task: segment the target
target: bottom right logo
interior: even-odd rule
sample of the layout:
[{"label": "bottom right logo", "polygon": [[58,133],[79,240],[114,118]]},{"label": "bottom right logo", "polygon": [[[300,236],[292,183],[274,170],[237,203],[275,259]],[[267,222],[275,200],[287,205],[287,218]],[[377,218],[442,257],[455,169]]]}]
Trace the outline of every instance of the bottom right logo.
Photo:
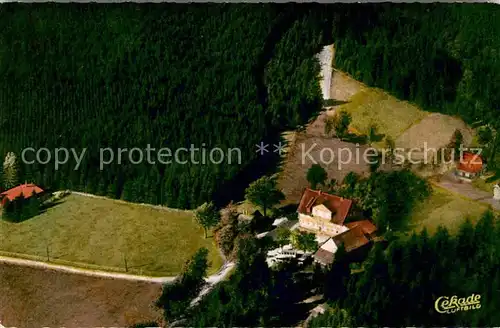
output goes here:
[{"label": "bottom right logo", "polygon": [[460,311],[466,311],[480,309],[481,306],[480,301],[481,295],[477,294],[473,294],[467,297],[459,298],[455,295],[456,296],[442,296],[438,298],[435,302],[435,310],[440,313],[445,314],[451,314]]}]

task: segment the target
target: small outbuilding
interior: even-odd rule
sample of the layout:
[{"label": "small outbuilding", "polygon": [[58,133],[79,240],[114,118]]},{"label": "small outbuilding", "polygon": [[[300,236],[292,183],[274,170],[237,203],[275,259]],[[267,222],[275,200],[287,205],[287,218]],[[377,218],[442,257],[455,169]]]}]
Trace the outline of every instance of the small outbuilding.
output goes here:
[{"label": "small outbuilding", "polygon": [[456,175],[461,178],[468,180],[472,180],[480,176],[484,172],[485,168],[485,164],[484,160],[480,155],[468,152],[464,152],[462,157],[457,165],[456,171]]},{"label": "small outbuilding", "polygon": [[0,194],[0,203],[3,207],[9,200],[11,202],[22,195],[24,199],[28,199],[35,195],[40,195],[44,193],[44,190],[38,186],[34,184],[25,183],[25,184],[20,185],[10,189],[1,193]]}]

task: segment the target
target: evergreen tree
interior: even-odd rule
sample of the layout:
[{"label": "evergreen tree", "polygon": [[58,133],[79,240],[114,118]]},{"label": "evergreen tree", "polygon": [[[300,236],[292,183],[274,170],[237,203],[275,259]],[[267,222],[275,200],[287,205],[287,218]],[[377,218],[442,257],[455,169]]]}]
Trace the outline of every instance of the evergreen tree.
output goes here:
[{"label": "evergreen tree", "polygon": [[342,109],[339,113],[334,116],[333,123],[334,129],[337,137],[341,139],[346,137],[348,133],[349,126],[351,123],[352,119],[351,115],[347,112],[343,110]]},{"label": "evergreen tree", "polygon": [[204,283],[204,278],[207,274],[208,264],[207,258],[208,254],[208,250],[205,248],[200,248],[193,256],[190,260],[186,262],[184,269],[180,276],[172,283],[166,283],[163,287],[162,293],[156,303],[157,306],[163,309],[164,318],[169,324],[183,317],[188,309],[191,301],[200,291]]},{"label": "evergreen tree", "polygon": [[220,220],[220,216],[219,212],[215,206],[212,202],[208,203],[204,203],[195,211],[194,216],[197,222],[204,230],[204,235],[207,239],[207,230],[213,228],[218,224]]},{"label": "evergreen tree", "polygon": [[18,164],[16,155],[12,152],[8,152],[6,156],[3,163],[3,171],[2,169],[3,177],[3,188],[8,189],[15,187],[18,183]]},{"label": "evergreen tree", "polygon": [[251,183],[245,191],[245,196],[246,200],[253,204],[262,208],[264,216],[267,216],[267,210],[273,206],[277,204],[284,199],[283,193],[277,189],[277,182],[275,176],[264,176]]},{"label": "evergreen tree", "polygon": [[307,175],[307,179],[310,184],[312,189],[316,189],[316,188],[318,184],[324,185],[325,182],[327,178],[327,173],[323,167],[320,166],[322,165],[317,164],[313,164],[308,170]]},{"label": "evergreen tree", "polygon": [[378,137],[378,128],[376,124],[370,124],[368,128],[368,132],[366,136],[366,140],[369,146],[371,147],[373,143],[373,142],[377,141]]}]

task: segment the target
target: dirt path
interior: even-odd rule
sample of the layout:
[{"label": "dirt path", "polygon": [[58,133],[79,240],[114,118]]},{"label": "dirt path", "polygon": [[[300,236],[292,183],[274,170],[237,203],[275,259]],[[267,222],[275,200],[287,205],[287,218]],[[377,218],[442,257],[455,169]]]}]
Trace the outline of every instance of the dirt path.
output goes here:
[{"label": "dirt path", "polygon": [[85,269],[42,262],[23,259],[0,256],[0,263],[5,263],[23,266],[27,266],[41,269],[56,270],[62,272],[77,274],[96,277],[119,279],[134,281],[140,281],[158,283],[172,282],[177,277],[153,277],[109,272]]},{"label": "dirt path", "polygon": [[500,211],[500,201],[494,200],[491,193],[486,192],[476,188],[469,182],[464,182],[460,183],[458,179],[454,177],[452,173],[448,173],[438,182],[434,182],[435,184],[452,192],[457,193],[463,196],[479,202],[487,204],[491,206],[494,210]]},{"label": "dirt path", "polygon": [[[78,268],[35,261],[23,259],[0,256],[0,263],[6,263],[11,264],[58,271],[89,276],[97,277],[118,279],[136,281],[140,281],[156,283],[164,283],[173,282],[177,276],[161,277],[155,277],[135,275],[129,274],[108,272]],[[216,283],[223,279],[235,264],[232,261],[223,265],[217,273],[206,278],[207,283],[211,284]]]}]

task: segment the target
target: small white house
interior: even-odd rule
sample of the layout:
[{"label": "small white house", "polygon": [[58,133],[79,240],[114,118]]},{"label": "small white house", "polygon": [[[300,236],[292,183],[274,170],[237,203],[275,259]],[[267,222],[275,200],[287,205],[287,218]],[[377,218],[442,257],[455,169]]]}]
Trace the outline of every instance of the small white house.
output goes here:
[{"label": "small white house", "polygon": [[494,186],[493,195],[494,193],[493,198],[496,200],[500,201],[500,185],[498,184],[497,184]]},{"label": "small white house", "polygon": [[338,249],[338,247],[334,240],[330,238],[322,245],[321,246],[315,254],[314,257],[314,262],[323,265],[328,265],[332,263],[333,263],[334,257]]}]

